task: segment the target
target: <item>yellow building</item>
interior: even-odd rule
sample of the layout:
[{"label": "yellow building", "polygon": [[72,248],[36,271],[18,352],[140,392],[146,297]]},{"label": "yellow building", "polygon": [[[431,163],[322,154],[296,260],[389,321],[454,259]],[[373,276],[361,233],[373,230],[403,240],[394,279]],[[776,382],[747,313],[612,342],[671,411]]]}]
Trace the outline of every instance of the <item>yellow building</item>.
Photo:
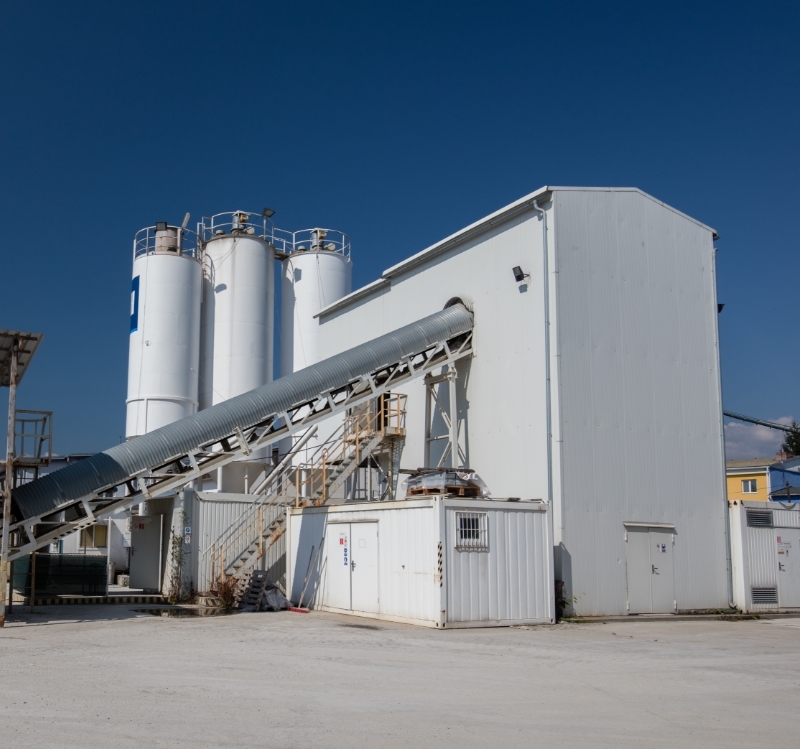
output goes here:
[{"label": "yellow building", "polygon": [[770,489],[770,474],[769,467],[777,462],[775,457],[742,460],[728,460],[726,464],[727,484],[727,490],[728,500],[768,501]]}]

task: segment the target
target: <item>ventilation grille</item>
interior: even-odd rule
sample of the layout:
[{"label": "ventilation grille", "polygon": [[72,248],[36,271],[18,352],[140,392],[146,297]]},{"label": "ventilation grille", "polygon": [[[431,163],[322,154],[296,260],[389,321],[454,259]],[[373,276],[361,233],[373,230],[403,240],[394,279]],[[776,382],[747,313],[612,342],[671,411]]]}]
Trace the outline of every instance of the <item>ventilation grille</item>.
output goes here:
[{"label": "ventilation grille", "polygon": [[752,587],[752,600],[753,604],[778,604],[778,600],[777,587]]},{"label": "ventilation grille", "polygon": [[477,550],[484,551],[488,550],[488,518],[486,512],[455,512],[456,524],[456,548],[464,550]]},{"label": "ventilation grille", "polygon": [[747,525],[749,527],[773,527],[773,514],[772,510],[768,510],[746,509]]}]

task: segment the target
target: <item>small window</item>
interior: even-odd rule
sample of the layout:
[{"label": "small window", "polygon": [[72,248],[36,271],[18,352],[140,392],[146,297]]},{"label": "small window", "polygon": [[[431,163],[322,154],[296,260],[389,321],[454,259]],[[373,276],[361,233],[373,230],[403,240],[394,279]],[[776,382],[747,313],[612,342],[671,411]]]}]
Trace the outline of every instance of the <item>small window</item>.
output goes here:
[{"label": "small window", "polygon": [[488,551],[488,518],[486,512],[456,512],[456,549]]},{"label": "small window", "polygon": [[81,548],[107,548],[107,525],[95,525],[88,528],[81,530],[80,541]]},{"label": "small window", "polygon": [[749,479],[747,480],[742,480],[742,493],[748,494],[749,493],[757,493],[757,479]]}]

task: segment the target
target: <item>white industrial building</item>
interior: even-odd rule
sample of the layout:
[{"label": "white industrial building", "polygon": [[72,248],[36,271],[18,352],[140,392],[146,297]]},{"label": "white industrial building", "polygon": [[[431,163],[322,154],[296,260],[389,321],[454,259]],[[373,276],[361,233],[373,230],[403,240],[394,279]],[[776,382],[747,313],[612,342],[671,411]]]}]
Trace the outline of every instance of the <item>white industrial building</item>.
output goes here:
[{"label": "white industrial building", "polygon": [[[726,555],[726,502],[715,273],[714,230],[637,189],[561,188],[544,187],[383,272],[382,277],[324,309],[319,316],[323,359],[443,308],[453,297],[465,301],[474,313],[474,357],[457,364],[458,460],[479,472],[495,496],[553,500],[556,574],[573,613],[586,616],[720,608],[730,603]],[[407,438],[401,461],[405,469],[425,465],[425,383],[416,381],[407,385]],[[633,547],[628,541],[646,530],[653,540]],[[443,383],[439,398],[446,404],[449,390]],[[668,596],[661,591],[664,576],[668,577]],[[434,431],[447,428],[434,418]],[[525,274],[518,281],[512,269]]]},{"label": "white industrial building", "polygon": [[[351,293],[352,263],[347,235],[322,228],[291,233],[274,228],[268,208],[261,215],[237,211],[203,219],[193,231],[163,224],[141,231],[134,243],[127,442],[22,488],[15,495],[24,552],[128,506],[139,506],[140,517],[166,514],[148,534],[155,584],[175,576],[164,547],[180,548],[185,584],[205,591],[223,577],[262,568],[296,597],[298,584],[314,605],[443,627],[552,620],[554,585],[568,613],[584,616],[673,612],[727,607],[732,600],[718,346],[714,230],[636,189],[544,187],[386,270],[379,279]],[[400,474],[435,467],[476,470],[491,492],[496,520],[537,513],[548,522],[531,525],[518,543],[457,551],[458,533],[430,520],[424,531],[441,548],[442,572],[431,566],[432,548],[416,556],[423,577],[439,574],[444,589],[411,606],[413,587],[393,564],[411,553],[417,537],[411,531],[387,536],[375,558],[379,601],[367,612],[352,605],[357,578],[351,578],[351,608],[333,603],[320,565],[332,553],[329,534],[356,517],[390,528],[414,502],[447,503],[456,499],[404,499]],[[496,604],[468,612],[445,591],[448,587]],[[272,383],[274,327],[281,330],[281,378]],[[282,309],[275,323],[275,261],[281,261]],[[531,585],[500,590],[500,582],[525,578]],[[132,576],[136,558],[137,532],[132,533]],[[300,526],[315,529],[301,544]],[[506,572],[481,577],[483,568]]]}]

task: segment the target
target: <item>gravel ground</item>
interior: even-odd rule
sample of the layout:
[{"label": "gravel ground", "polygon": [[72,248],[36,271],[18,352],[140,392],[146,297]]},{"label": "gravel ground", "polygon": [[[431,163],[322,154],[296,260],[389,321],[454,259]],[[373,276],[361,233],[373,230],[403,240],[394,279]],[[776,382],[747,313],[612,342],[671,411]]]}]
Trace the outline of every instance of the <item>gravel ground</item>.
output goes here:
[{"label": "gravel ground", "polygon": [[800,742],[800,619],[724,621],[631,621],[534,627],[442,631],[315,612],[306,615],[287,612],[177,619],[135,613],[133,606],[62,606],[41,608],[33,615],[16,611],[0,634],[0,745],[7,747],[348,747],[523,747],[560,745],[566,747],[710,747],[797,746]]}]

